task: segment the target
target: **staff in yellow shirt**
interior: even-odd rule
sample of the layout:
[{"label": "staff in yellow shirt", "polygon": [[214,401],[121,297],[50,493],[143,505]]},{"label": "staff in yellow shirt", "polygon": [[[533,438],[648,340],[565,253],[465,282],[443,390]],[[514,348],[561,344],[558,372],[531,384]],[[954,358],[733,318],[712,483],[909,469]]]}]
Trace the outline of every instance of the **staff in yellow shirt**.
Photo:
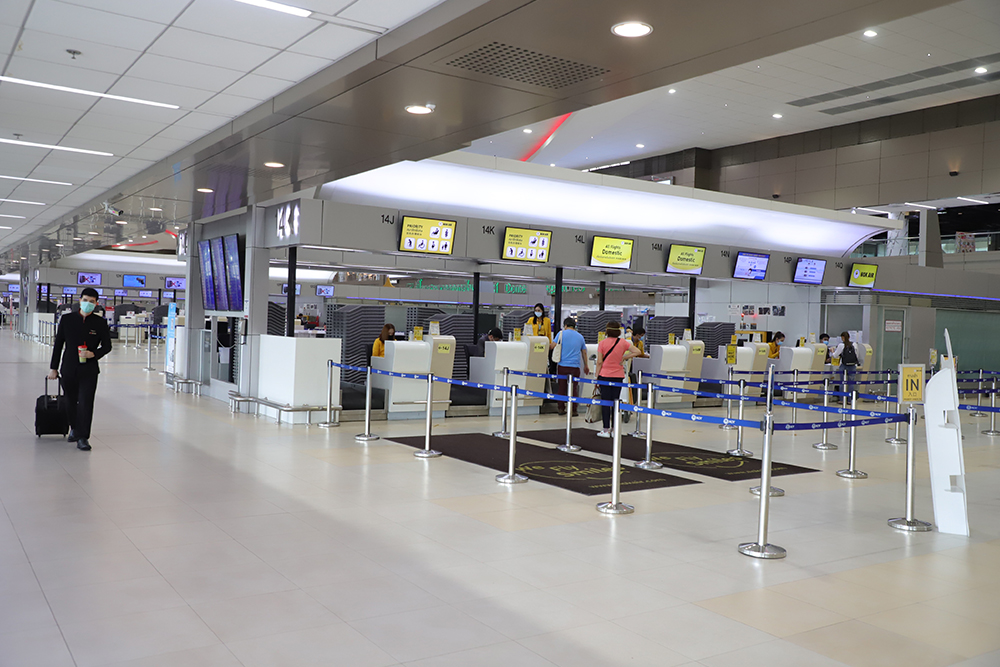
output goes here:
[{"label": "staff in yellow shirt", "polygon": [[385,341],[395,339],[395,329],[394,325],[390,323],[385,323],[379,336],[374,342],[372,348],[372,357],[384,357],[385,351]]},{"label": "staff in yellow shirt", "polygon": [[775,334],[772,340],[769,344],[769,352],[768,359],[778,359],[780,355],[780,345],[784,342],[785,336],[782,332],[778,331]]},{"label": "staff in yellow shirt", "polygon": [[534,316],[529,318],[528,323],[532,328],[532,335],[539,336],[545,336],[552,340],[551,322],[550,318],[545,315],[545,310],[543,304],[537,303],[534,307]]}]

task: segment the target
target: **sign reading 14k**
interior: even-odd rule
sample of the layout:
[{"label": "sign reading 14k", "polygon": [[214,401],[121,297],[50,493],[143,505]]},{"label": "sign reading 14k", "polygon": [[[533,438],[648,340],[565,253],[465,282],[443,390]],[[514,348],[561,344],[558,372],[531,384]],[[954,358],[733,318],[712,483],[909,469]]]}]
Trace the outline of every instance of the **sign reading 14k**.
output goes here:
[{"label": "sign reading 14k", "polygon": [[276,221],[276,235],[279,240],[283,240],[298,236],[299,232],[300,218],[300,207],[298,201],[280,205],[277,210]]}]

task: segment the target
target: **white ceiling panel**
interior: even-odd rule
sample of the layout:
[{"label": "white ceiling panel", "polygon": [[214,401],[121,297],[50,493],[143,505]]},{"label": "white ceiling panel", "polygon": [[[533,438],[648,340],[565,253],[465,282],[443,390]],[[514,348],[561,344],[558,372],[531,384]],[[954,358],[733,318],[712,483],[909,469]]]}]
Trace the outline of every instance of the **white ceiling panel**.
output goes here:
[{"label": "white ceiling panel", "polygon": [[170,139],[183,140],[190,143],[204,136],[206,130],[199,128],[184,127],[176,123],[158,132],[155,136],[162,137]]},{"label": "white ceiling panel", "polygon": [[171,153],[181,149],[190,143],[190,141],[179,139],[174,139],[163,136],[158,136],[150,139],[143,144],[141,148],[162,150]]},{"label": "white ceiling panel", "polygon": [[143,135],[147,137],[151,136],[160,130],[164,125],[164,121],[154,121],[118,115],[113,115],[93,110],[84,115],[79,121],[79,125],[106,129],[117,130]]},{"label": "white ceiling panel", "polygon": [[[176,110],[159,107],[154,107],[106,99],[100,99],[94,105],[92,113],[124,118],[134,118],[158,123],[165,126],[189,113],[183,109]],[[143,81],[138,79],[134,81]],[[120,93],[126,95],[129,93]]]},{"label": "white ceiling panel", "polygon": [[339,16],[364,23],[388,29],[394,28],[409,19],[441,3],[444,0],[408,0],[404,2],[397,0],[360,0],[338,14]]},{"label": "white ceiling panel", "polygon": [[66,3],[100,10],[106,12],[137,18],[161,24],[169,24],[179,15],[191,0],[61,0]]},{"label": "white ceiling panel", "polygon": [[0,23],[0,55],[8,55],[12,53],[16,46],[16,41],[18,34],[18,27]]},{"label": "white ceiling panel", "polygon": [[276,49],[192,31],[175,27],[171,27],[149,48],[149,52],[174,58],[247,72],[252,70],[267,59],[277,53]]},{"label": "white ceiling panel", "polygon": [[288,0],[288,4],[322,14],[328,16],[333,16],[356,1],[357,0]]},{"label": "white ceiling panel", "polygon": [[233,117],[243,113],[259,105],[259,101],[253,99],[224,94],[218,94],[199,107],[199,111]]},{"label": "white ceiling panel", "polygon": [[[66,67],[65,64],[58,64],[14,55],[6,71],[6,76],[55,85],[70,87],[97,92],[106,92],[114,83],[120,75],[76,67]],[[55,103],[71,93],[43,90]],[[16,85],[3,83],[11,86]]]},{"label": "white ceiling panel", "polygon": [[75,121],[81,116],[83,111],[68,109],[62,118],[54,118],[29,111],[40,111],[36,108],[29,110],[26,106],[11,100],[8,104],[0,104],[0,136],[9,137],[17,133],[23,134],[25,140],[31,140],[30,137],[61,137],[72,128]]},{"label": "white ceiling panel", "polygon": [[0,5],[0,24],[18,27],[20,27],[24,20],[31,5],[32,0],[4,0]]},{"label": "white ceiling panel", "polygon": [[291,82],[299,81],[311,75],[329,65],[329,61],[321,58],[284,51],[255,69],[254,73],[265,76],[282,79]]},{"label": "white ceiling panel", "polygon": [[242,74],[237,71],[148,53],[140,57],[128,72],[128,76],[153,81],[217,92],[237,81]]},{"label": "white ceiling panel", "polygon": [[[175,105],[189,109],[197,107],[213,96],[214,92],[210,91],[141,79],[129,76],[124,76],[108,91],[113,94]],[[144,105],[114,100],[105,100],[121,105],[123,110]]]},{"label": "white ceiling panel", "polygon": [[220,117],[215,114],[194,111],[185,115],[176,121],[175,125],[183,128],[198,129],[203,129],[205,134],[218,128],[227,123],[231,119]]},{"label": "white ceiling panel", "polygon": [[338,59],[375,39],[377,35],[364,31],[333,24],[327,24],[289,47],[289,51],[330,60]]},{"label": "white ceiling panel", "polygon": [[260,101],[270,99],[290,87],[290,82],[284,80],[252,74],[248,74],[224,90],[226,94],[249,98]]},{"label": "white ceiling panel", "polygon": [[[74,144],[76,139],[81,139],[107,146],[115,146],[121,155],[122,148],[134,148],[143,144],[147,139],[146,135],[132,133],[116,129],[104,128],[78,124],[67,133],[65,142],[70,145]],[[110,147],[106,151],[113,152]]]},{"label": "white ceiling panel", "polygon": [[35,113],[35,107],[41,108],[50,106],[62,109],[70,109],[82,112],[88,110],[95,102],[97,98],[86,96],[57,92],[40,88],[6,83],[0,83],[3,100],[20,104],[20,109]]},{"label": "white ceiling panel", "polygon": [[320,22],[228,0],[195,0],[173,24],[178,27],[237,40],[283,49],[319,27]]},{"label": "white ceiling panel", "polygon": [[[71,38],[32,30],[24,30],[19,46],[17,56],[56,63],[71,68],[83,68],[118,74],[124,73],[141,54],[139,50],[123,48],[116,44],[108,44],[89,41],[100,38],[99,31],[78,31],[77,35]],[[67,48],[82,52],[74,61],[66,52]]]},{"label": "white ceiling panel", "polygon": [[129,152],[127,156],[135,158],[147,160],[153,162],[161,160],[170,155],[174,151],[170,151],[158,148],[152,148],[138,147]]},{"label": "white ceiling panel", "polygon": [[74,38],[82,33],[107,36],[114,44],[129,49],[142,50],[164,30],[164,26],[156,23],[61,2],[57,0],[36,0],[26,23],[28,29]]}]

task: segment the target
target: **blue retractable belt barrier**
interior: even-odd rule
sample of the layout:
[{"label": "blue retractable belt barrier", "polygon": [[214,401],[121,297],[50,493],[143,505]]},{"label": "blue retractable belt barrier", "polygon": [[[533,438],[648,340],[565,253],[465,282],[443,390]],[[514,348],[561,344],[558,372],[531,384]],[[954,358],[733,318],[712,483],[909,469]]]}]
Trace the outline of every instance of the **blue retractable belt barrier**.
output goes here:
[{"label": "blue retractable belt barrier", "polygon": [[825,395],[840,397],[850,397],[850,392],[828,391],[813,389],[800,388],[796,390],[797,393],[801,393],[819,395]]},{"label": "blue retractable belt barrier", "polygon": [[614,401],[590,398],[578,397],[569,397],[565,395],[531,391],[519,389],[517,394],[529,397],[590,405],[598,405],[610,407],[614,407]]},{"label": "blue retractable belt barrier", "polygon": [[897,398],[892,396],[885,396],[870,394],[865,394],[859,393],[857,398],[861,399],[891,403],[899,402]]},{"label": "blue retractable belt barrier", "polygon": [[758,421],[741,420],[679,412],[646,407],[644,406],[628,404],[619,404],[622,409],[642,414],[646,414],[701,423],[719,424],[739,426],[754,428],[762,428],[762,422]]},{"label": "blue retractable belt barrier", "polygon": [[963,404],[959,404],[957,409],[964,410],[971,410],[976,411],[987,412],[1000,413],[1000,408],[995,408],[988,406],[982,406]]},{"label": "blue retractable belt barrier", "polygon": [[871,411],[820,405],[814,404],[804,404],[774,399],[773,404],[778,406],[802,409],[815,412],[819,412],[867,417],[880,417],[897,416],[893,413],[884,413],[876,411]]},{"label": "blue retractable belt barrier", "polygon": [[839,428],[858,427],[872,425],[881,425],[908,421],[908,414],[902,414],[896,415],[892,414],[884,417],[838,421],[776,424],[774,425],[775,431],[816,430],[820,430],[826,428]]},{"label": "blue retractable belt barrier", "polygon": [[510,375],[516,375],[539,378],[546,378],[550,379],[563,380],[567,379],[568,375],[558,375],[539,373],[534,373],[525,371],[513,370],[508,369]]}]

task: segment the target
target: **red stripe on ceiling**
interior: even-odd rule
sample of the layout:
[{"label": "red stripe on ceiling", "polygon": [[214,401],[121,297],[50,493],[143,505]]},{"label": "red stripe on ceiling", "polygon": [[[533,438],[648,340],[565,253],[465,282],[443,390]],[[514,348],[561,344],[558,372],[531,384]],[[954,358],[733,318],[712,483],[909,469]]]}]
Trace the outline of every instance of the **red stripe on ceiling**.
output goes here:
[{"label": "red stripe on ceiling", "polygon": [[178,235],[174,232],[170,230],[164,230],[166,233],[174,237],[175,238],[177,238]]},{"label": "red stripe on ceiling", "polygon": [[539,140],[521,160],[527,162],[550,141],[557,130],[569,119],[573,112],[564,115],[556,119],[549,131],[543,136]]}]

